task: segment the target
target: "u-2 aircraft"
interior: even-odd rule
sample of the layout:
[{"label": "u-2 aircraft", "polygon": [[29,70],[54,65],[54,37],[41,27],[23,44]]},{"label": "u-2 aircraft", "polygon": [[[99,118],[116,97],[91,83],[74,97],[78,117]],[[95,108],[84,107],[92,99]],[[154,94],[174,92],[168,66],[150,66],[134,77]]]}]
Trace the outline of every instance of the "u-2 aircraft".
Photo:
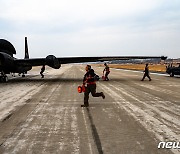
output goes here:
[{"label": "u-2 aircraft", "polygon": [[15,73],[23,74],[23,78],[25,76],[24,74],[28,72],[27,71],[31,70],[33,66],[40,66],[47,65],[55,69],[59,69],[61,66],[61,64],[75,63],[90,62],[99,62],[116,60],[120,60],[139,59],[145,59],[160,58],[163,60],[164,60],[168,57],[162,56],[158,56],[160,57],[154,56],[114,56],[94,57],[65,57],[57,58],[53,55],[49,55],[45,58],[29,58],[28,47],[27,41],[27,37],[25,37],[25,55],[24,59],[18,59],[12,56],[17,53],[13,45],[8,41],[4,39],[0,39],[0,81],[6,82],[8,79],[6,74]]}]

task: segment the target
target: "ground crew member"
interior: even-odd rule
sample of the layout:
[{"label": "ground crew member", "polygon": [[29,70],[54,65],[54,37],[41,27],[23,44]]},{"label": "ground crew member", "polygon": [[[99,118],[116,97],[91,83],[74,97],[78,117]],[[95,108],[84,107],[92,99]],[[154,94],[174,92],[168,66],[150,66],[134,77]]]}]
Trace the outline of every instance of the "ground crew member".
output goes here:
[{"label": "ground crew member", "polygon": [[144,72],[144,75],[141,81],[145,81],[144,80],[146,76],[150,79],[148,80],[151,81],[151,79],[149,75],[149,69],[148,64],[146,64]]},{"label": "ground crew member", "polygon": [[40,72],[42,78],[44,78],[44,74],[43,73],[45,70],[45,65],[43,65]]},{"label": "ground crew member", "polygon": [[86,91],[85,89],[84,96],[84,105],[81,105],[81,107],[88,107],[89,105],[89,101],[88,103],[89,97],[89,93],[91,93],[93,97],[99,97],[101,96],[104,100],[105,98],[105,96],[103,92],[97,93],[96,92],[96,83],[95,78],[94,78],[96,74],[95,75],[93,68],[92,70],[90,65],[87,65],[85,69],[86,70],[86,74],[84,75],[83,82],[84,87],[86,83],[87,84]]},{"label": "ground crew member", "polygon": [[105,69],[104,67],[103,73],[103,75],[105,71],[106,73],[105,74],[104,81],[109,81],[108,74],[109,76],[110,71],[109,67],[106,62],[105,64],[104,62]]}]

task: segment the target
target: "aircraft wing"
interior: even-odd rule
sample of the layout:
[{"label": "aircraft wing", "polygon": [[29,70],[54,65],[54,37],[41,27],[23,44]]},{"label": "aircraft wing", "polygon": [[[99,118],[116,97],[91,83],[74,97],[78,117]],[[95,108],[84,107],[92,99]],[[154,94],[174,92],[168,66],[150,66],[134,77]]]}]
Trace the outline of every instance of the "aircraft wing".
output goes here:
[{"label": "aircraft wing", "polygon": [[101,62],[105,61],[120,60],[138,59],[151,59],[158,58],[164,60],[168,57],[162,56],[129,56],[114,56],[96,57],[68,57],[56,58],[55,56],[51,55],[50,55],[45,58],[41,58],[23,59],[15,59],[15,63],[20,66],[38,66],[47,65],[53,68],[57,69],[61,66],[58,66],[62,64],[74,63],[91,62]]},{"label": "aircraft wing", "polygon": [[164,59],[168,58],[163,56],[159,57],[153,57],[137,56],[107,56],[105,57],[74,57],[68,58],[70,57],[62,58],[58,58],[61,63],[61,64],[74,63],[89,62],[99,62],[108,61],[119,60],[123,60],[138,59],[151,59],[155,58]]}]

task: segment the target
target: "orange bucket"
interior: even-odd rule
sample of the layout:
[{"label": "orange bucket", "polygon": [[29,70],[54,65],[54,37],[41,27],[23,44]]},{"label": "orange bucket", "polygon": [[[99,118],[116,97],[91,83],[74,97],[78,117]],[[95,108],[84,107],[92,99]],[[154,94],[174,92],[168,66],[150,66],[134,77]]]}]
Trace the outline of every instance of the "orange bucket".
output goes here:
[{"label": "orange bucket", "polygon": [[78,93],[82,93],[82,87],[80,86],[79,85],[77,91],[78,89]]},{"label": "orange bucket", "polygon": [[81,93],[86,91],[86,88],[83,84],[82,86],[78,86],[78,90],[77,88],[79,94],[80,93]]}]

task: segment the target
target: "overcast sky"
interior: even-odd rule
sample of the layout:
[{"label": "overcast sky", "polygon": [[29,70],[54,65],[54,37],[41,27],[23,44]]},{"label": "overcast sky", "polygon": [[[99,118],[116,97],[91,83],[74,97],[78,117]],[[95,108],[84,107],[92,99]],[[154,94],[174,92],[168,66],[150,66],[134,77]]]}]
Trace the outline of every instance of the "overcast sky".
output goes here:
[{"label": "overcast sky", "polygon": [[16,57],[20,58],[24,58],[24,37],[28,36],[28,42],[30,57],[45,57],[49,54],[53,54],[58,57],[75,56],[114,56],[137,55],[150,55],[157,56],[166,55],[170,57],[180,57],[180,0],[88,0],[90,1],[84,0],[0,0],[0,38],[9,40],[14,46],[17,52]]}]

